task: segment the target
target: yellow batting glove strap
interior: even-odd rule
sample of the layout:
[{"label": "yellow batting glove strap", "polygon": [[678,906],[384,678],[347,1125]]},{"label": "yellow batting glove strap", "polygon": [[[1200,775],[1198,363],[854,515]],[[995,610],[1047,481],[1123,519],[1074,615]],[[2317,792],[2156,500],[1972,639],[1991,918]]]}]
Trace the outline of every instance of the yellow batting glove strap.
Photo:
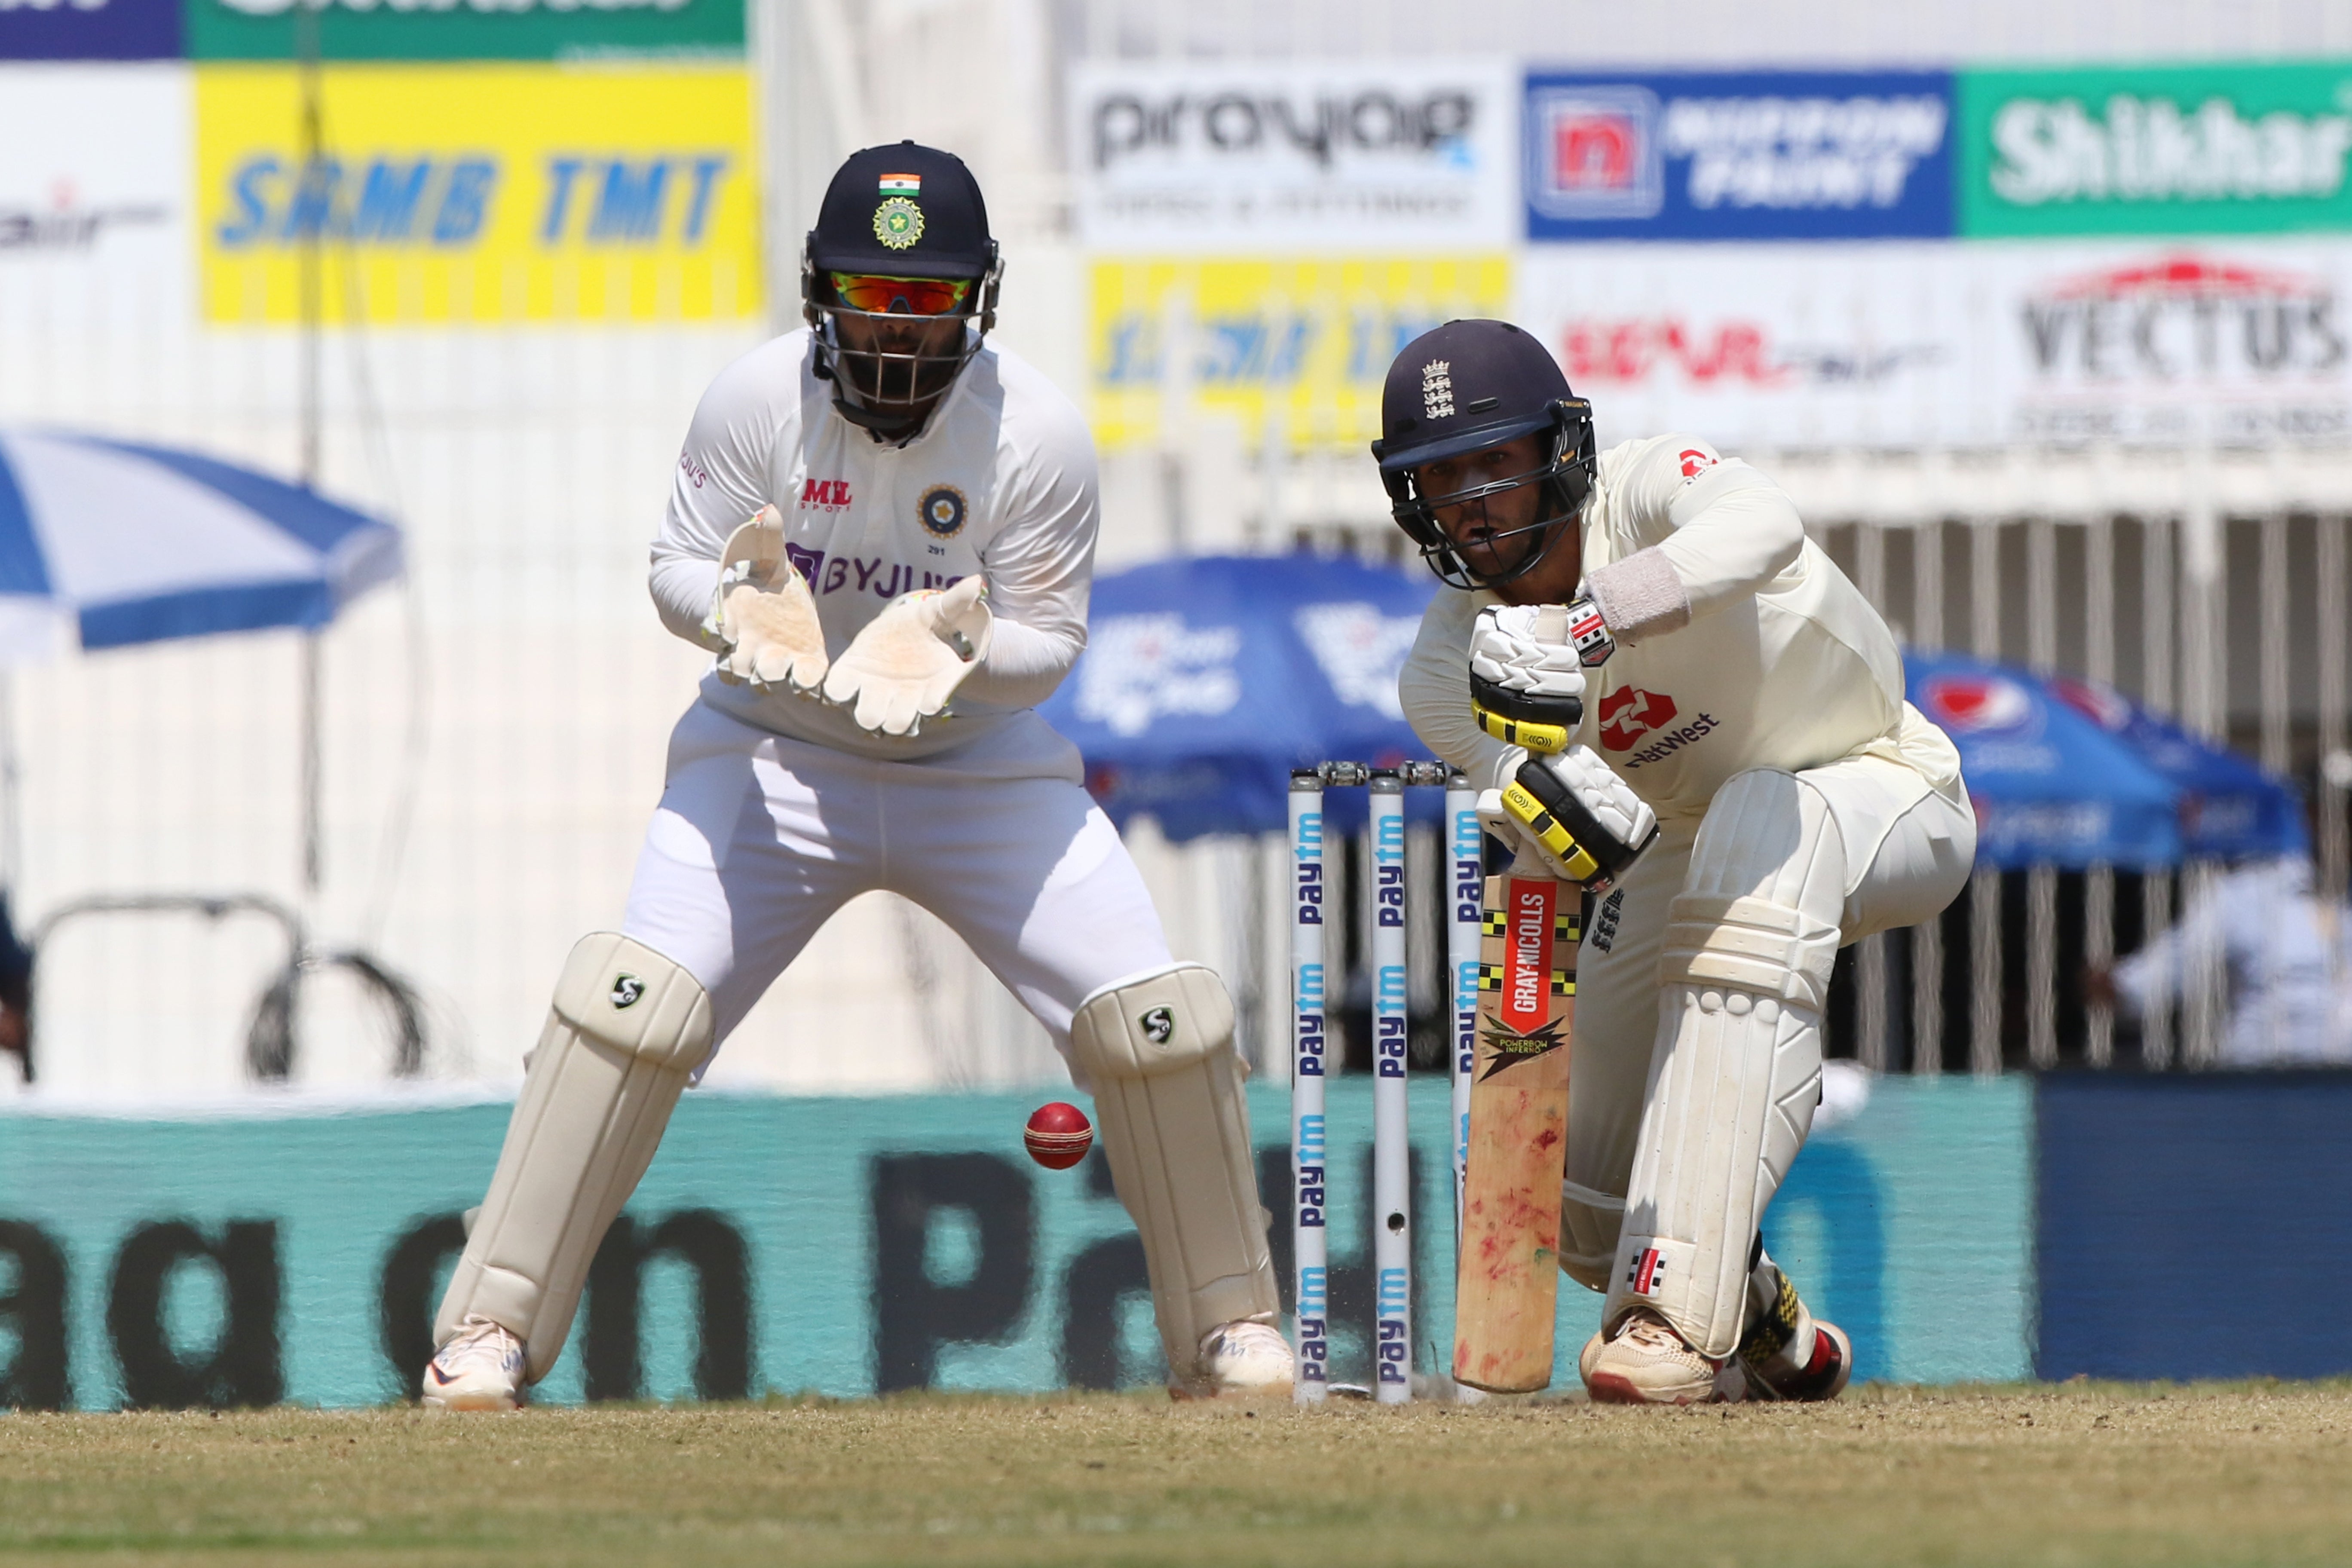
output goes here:
[{"label": "yellow batting glove strap", "polygon": [[1504,788],[1500,794],[1505,809],[1559,862],[1575,880],[1588,880],[1600,874],[1599,865],[1535,795],[1515,782]]},{"label": "yellow batting glove strap", "polygon": [[1550,755],[1563,752],[1570,745],[1570,731],[1564,726],[1513,720],[1474,703],[1474,714],[1479,726],[1485,732],[1507,744],[1518,746],[1533,752]]}]

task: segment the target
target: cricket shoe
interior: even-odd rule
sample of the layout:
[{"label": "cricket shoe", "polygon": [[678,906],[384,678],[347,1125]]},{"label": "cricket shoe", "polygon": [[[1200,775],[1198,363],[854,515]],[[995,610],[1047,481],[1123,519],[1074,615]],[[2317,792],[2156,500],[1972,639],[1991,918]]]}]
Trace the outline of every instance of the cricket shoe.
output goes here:
[{"label": "cricket shoe", "polygon": [[1621,1321],[1613,1334],[1595,1333],[1580,1355],[1580,1373],[1595,1403],[1676,1405],[1738,1402],[1745,1393],[1744,1374],[1736,1360],[1717,1361],[1700,1353],[1660,1318],[1644,1310],[1636,1310]]},{"label": "cricket shoe", "polygon": [[437,1351],[426,1367],[422,1380],[421,1403],[425,1408],[450,1411],[514,1411],[524,1403],[525,1347],[522,1341],[504,1326],[484,1316],[469,1315],[461,1321],[457,1334]]},{"label": "cricket shoe", "polygon": [[1810,1314],[1786,1274],[1767,1260],[1751,1272],[1750,1297],[1756,1304],[1735,1356],[1752,1397],[1778,1401],[1817,1402],[1835,1399],[1847,1384],[1853,1363],[1852,1342],[1842,1330]]},{"label": "cricket shoe", "polygon": [[1201,1341],[1194,1381],[1184,1389],[1172,1392],[1184,1398],[1244,1397],[1291,1394],[1296,1379],[1296,1357],[1285,1336],[1267,1325],[1244,1319],[1211,1330]]},{"label": "cricket shoe", "polygon": [[1851,1339],[1835,1325],[1817,1318],[1811,1320],[1814,1342],[1811,1352],[1801,1365],[1784,1355],[1776,1354],[1750,1361],[1745,1345],[1738,1359],[1745,1371],[1748,1391],[1752,1397],[1774,1401],[1821,1402],[1835,1399],[1849,1382],[1853,1361]]}]

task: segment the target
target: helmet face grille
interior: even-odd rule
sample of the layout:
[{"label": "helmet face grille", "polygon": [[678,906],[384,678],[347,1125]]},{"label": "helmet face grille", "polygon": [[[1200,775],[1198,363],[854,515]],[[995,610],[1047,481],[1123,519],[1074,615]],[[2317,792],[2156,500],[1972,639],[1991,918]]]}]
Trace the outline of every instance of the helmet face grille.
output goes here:
[{"label": "helmet face grille", "polygon": [[804,249],[802,271],[803,318],[816,337],[817,374],[834,382],[835,407],[854,422],[887,433],[919,428],[981,348],[993,324],[1003,268],[992,247],[989,266],[959,310],[931,315],[859,310],[843,302]]},{"label": "helmet face grille", "polygon": [[[1552,403],[1551,451],[1546,466],[1529,473],[1441,496],[1423,496],[1412,468],[1384,469],[1382,478],[1391,496],[1392,516],[1416,545],[1423,563],[1448,586],[1465,590],[1497,588],[1533,571],[1574,527],[1593,484],[1597,456],[1589,403],[1570,397]],[[1533,546],[1516,566],[1497,574],[1484,574],[1471,567],[1437,517],[1438,509],[1474,504],[1528,485],[1544,486],[1545,502],[1536,521],[1490,535],[1489,544],[1536,535]]]}]

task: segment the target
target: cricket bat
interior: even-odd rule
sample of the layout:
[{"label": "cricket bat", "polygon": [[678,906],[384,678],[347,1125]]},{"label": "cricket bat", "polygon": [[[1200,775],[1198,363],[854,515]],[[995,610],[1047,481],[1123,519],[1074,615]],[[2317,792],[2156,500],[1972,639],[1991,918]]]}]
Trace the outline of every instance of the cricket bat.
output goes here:
[{"label": "cricket bat", "polygon": [[1567,1130],[1576,952],[1580,936],[1582,885],[1555,878],[1528,855],[1503,875],[1486,878],[1484,885],[1478,1019],[1459,1247],[1454,1377],[1460,1384],[1496,1393],[1532,1392],[1549,1385],[1553,1364],[1559,1234]]}]

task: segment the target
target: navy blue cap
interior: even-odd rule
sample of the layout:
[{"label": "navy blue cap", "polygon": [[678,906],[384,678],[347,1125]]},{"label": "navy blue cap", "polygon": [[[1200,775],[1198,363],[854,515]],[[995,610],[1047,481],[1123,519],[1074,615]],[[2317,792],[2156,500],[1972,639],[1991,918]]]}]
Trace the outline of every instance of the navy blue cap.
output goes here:
[{"label": "navy blue cap", "polygon": [[993,254],[983,198],[977,181],[961,160],[948,153],[907,141],[855,152],[835,174],[824,197],[816,226],[808,235],[809,258],[818,269],[915,278],[978,279],[988,271]]}]

